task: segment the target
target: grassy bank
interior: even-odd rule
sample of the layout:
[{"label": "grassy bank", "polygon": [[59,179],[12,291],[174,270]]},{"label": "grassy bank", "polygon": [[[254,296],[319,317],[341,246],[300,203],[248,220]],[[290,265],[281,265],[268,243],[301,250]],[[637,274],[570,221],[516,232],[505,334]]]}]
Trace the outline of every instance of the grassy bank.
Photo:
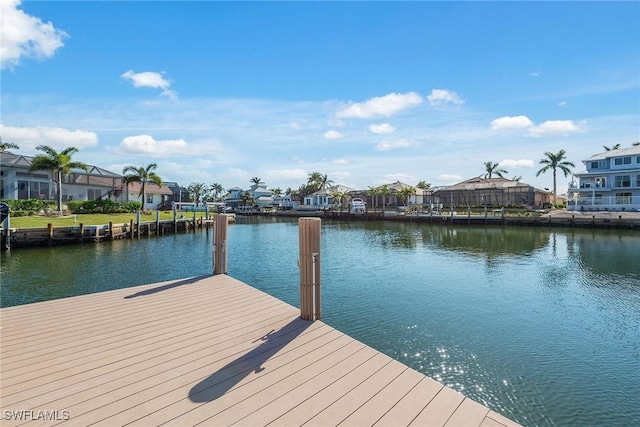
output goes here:
[{"label": "grassy bank", "polygon": [[[10,228],[44,228],[50,223],[56,226],[73,226],[82,223],[85,225],[102,225],[111,222],[115,224],[129,223],[131,220],[136,221],[136,213],[121,213],[117,214],[80,214],[61,217],[29,216],[11,218]],[[141,214],[141,222],[151,222],[156,220],[156,212],[148,214]],[[160,220],[173,220],[173,211],[160,211]],[[186,213],[184,217],[192,218],[193,213]],[[197,217],[203,216],[205,213],[197,213]]]}]

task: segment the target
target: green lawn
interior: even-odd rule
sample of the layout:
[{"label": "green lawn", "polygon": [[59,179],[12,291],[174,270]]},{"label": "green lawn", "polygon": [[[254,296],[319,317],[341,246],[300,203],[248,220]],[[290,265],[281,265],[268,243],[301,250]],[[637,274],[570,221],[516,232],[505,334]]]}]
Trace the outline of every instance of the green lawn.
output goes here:
[{"label": "green lawn", "polygon": [[[82,223],[85,225],[103,225],[112,222],[115,224],[129,223],[131,220],[136,221],[136,213],[127,213],[125,214],[80,214],[61,217],[28,216],[22,217],[11,217],[10,224],[10,228],[46,228],[49,223],[55,226],[73,226]],[[141,222],[152,222],[156,220],[156,212],[148,214],[141,214]],[[173,211],[160,211],[160,220],[173,220]],[[193,218],[193,213],[184,213],[185,217],[189,219]],[[204,216],[204,212],[197,212],[197,218]]]}]

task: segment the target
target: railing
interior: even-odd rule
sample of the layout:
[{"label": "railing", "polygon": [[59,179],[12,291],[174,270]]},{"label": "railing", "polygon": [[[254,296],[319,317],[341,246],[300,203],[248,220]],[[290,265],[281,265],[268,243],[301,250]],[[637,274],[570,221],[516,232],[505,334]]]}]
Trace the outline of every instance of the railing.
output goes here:
[{"label": "railing", "polygon": [[623,210],[633,211],[640,210],[640,196],[638,195],[611,196],[597,197],[593,195],[587,195],[583,194],[569,200],[567,206],[568,210],[608,210],[625,211]]}]

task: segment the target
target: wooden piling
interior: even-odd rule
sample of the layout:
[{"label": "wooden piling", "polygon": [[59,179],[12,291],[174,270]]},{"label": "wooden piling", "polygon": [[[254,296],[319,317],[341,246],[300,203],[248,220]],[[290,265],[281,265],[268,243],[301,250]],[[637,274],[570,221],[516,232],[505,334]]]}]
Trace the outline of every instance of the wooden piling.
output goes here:
[{"label": "wooden piling", "polygon": [[50,245],[54,242],[53,241],[54,228],[52,223],[48,223],[47,226],[48,232],[47,236],[48,240],[48,245]]},{"label": "wooden piling", "polygon": [[113,241],[114,239],[113,227],[113,223],[111,220],[109,223],[109,239]]},{"label": "wooden piling", "polygon": [[219,214],[215,216],[214,229],[213,261],[213,274],[227,274],[227,239],[228,215],[224,214]]},{"label": "wooden piling", "polygon": [[84,241],[84,225],[85,224],[81,223],[79,225],[79,239],[80,243],[83,243]]},{"label": "wooden piling", "polygon": [[132,240],[134,236],[133,219],[130,220],[129,231],[129,236]]},{"label": "wooden piling", "polygon": [[300,218],[298,222],[299,226],[299,257],[300,281],[300,300],[301,318],[304,320],[317,320],[321,319],[320,278],[321,257],[320,256],[320,242],[321,218]]}]

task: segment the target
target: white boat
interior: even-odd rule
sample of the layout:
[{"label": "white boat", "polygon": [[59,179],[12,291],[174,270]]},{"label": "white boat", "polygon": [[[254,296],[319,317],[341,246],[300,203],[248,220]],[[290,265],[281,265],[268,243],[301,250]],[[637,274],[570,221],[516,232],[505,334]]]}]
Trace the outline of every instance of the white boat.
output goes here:
[{"label": "white boat", "polygon": [[350,208],[349,210],[350,214],[358,215],[362,215],[365,214],[366,210],[366,203],[360,198],[355,198],[351,200],[350,204]]}]

